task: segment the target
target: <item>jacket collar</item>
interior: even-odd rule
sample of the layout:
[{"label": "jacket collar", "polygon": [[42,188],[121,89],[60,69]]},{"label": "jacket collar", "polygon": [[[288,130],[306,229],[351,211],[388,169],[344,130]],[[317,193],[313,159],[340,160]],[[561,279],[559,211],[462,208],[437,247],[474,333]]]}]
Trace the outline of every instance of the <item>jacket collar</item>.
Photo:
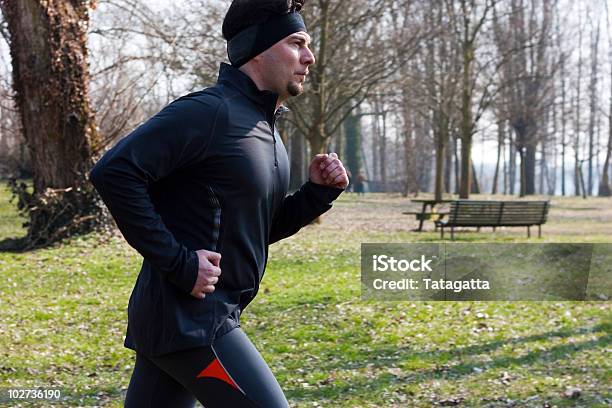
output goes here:
[{"label": "jacket collar", "polygon": [[262,108],[263,108],[268,118],[275,117],[289,110],[286,107],[281,105],[277,111],[276,106],[278,98],[278,94],[267,90],[259,90],[250,77],[235,67],[226,63],[221,63],[219,72],[218,83],[228,85],[236,89]]}]

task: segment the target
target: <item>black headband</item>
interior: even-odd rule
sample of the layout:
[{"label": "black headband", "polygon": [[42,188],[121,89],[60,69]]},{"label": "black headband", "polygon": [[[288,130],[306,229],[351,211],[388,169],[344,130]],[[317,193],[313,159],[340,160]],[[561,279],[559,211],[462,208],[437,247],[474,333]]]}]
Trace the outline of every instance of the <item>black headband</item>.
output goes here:
[{"label": "black headband", "polygon": [[274,17],[263,23],[251,26],[236,34],[228,43],[227,48],[229,59],[233,66],[239,67],[264,51],[271,47],[279,41],[291,34],[302,31],[306,31],[306,27],[302,16],[296,12],[286,14]]}]

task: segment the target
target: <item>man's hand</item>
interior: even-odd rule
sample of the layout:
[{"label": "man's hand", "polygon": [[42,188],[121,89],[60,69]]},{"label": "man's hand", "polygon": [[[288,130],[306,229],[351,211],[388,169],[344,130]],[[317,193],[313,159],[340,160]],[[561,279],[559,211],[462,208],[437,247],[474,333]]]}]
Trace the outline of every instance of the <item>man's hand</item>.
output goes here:
[{"label": "man's hand", "polygon": [[212,293],[215,289],[214,285],[218,282],[218,277],[220,276],[221,272],[220,266],[221,254],[215,252],[204,250],[196,250],[199,260],[199,264],[198,275],[193,290],[191,291],[191,295],[199,299],[204,299],[206,293]]},{"label": "man's hand", "polygon": [[347,173],[336,153],[332,153],[328,154],[317,154],[310,164],[309,169],[309,173],[310,181],[316,184],[324,185],[344,189],[347,187],[349,182]]}]

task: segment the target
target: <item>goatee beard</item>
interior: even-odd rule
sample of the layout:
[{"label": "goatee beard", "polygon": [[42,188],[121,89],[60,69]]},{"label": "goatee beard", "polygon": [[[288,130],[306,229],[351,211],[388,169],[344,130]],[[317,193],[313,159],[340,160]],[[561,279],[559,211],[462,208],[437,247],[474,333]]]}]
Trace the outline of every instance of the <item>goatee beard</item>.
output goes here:
[{"label": "goatee beard", "polygon": [[289,82],[287,86],[287,92],[292,96],[296,96],[300,95],[303,91],[303,90],[302,86],[298,83],[294,82]]}]

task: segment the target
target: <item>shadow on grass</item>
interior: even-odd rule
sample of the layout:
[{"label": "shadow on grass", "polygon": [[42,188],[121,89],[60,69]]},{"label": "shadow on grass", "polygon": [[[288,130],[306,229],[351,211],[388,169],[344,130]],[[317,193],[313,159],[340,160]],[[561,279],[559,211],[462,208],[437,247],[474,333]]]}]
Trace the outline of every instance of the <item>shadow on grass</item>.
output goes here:
[{"label": "shadow on grass", "polygon": [[[308,400],[343,394],[364,395],[374,392],[383,391],[389,387],[400,383],[415,384],[437,379],[457,380],[468,375],[480,375],[488,370],[530,366],[537,362],[543,362],[551,365],[547,372],[556,370],[566,373],[567,369],[553,365],[556,361],[561,360],[581,351],[596,348],[603,348],[612,343],[612,324],[604,323],[590,328],[565,329],[513,339],[503,340],[451,350],[420,352],[411,352],[406,350],[398,355],[398,349],[386,347],[371,350],[370,354],[375,358],[355,364],[339,364],[323,367],[327,370],[364,368],[369,364],[380,368],[404,361],[418,360],[441,361],[434,368],[424,369],[417,369],[400,376],[385,372],[381,374],[359,378],[346,385],[323,384],[312,389],[286,388],[287,397]],[[504,345],[525,343],[557,337],[566,338],[571,336],[601,331],[607,333],[596,339],[569,344],[557,345],[543,350],[533,351],[519,357],[500,356],[488,362],[462,362],[458,357],[469,355],[477,355],[493,351]]]},{"label": "shadow on grass", "polygon": [[598,207],[580,207],[562,206],[556,205],[555,208],[557,210],[561,210],[580,211],[599,211],[602,209]]},{"label": "shadow on grass", "polygon": [[33,244],[28,236],[0,239],[0,253],[4,252],[9,253],[26,253],[32,251],[43,249],[53,248],[71,241],[73,239],[86,236],[92,232],[92,231],[102,235],[112,236],[113,234],[109,230],[96,229],[79,233],[75,233],[67,237],[62,237],[62,238],[40,244]]},{"label": "shadow on grass", "polygon": [[24,237],[6,238],[0,240],[0,252],[4,252],[21,253],[34,249],[35,248],[29,248],[27,244],[28,244],[27,236],[22,236]]},{"label": "shadow on grass", "polygon": [[427,228],[420,232],[413,230],[412,232],[419,242],[451,243],[456,242],[514,242],[518,241],[525,242],[533,242],[542,241],[545,237],[545,230],[542,231],[542,238],[538,238],[537,233],[537,229],[532,229],[532,234],[530,238],[527,237],[526,227],[497,227],[496,231],[493,231],[492,227],[481,227],[480,232],[475,228],[456,228],[454,234],[454,240],[451,241],[450,228],[445,229],[443,240],[440,236],[440,231]]}]

